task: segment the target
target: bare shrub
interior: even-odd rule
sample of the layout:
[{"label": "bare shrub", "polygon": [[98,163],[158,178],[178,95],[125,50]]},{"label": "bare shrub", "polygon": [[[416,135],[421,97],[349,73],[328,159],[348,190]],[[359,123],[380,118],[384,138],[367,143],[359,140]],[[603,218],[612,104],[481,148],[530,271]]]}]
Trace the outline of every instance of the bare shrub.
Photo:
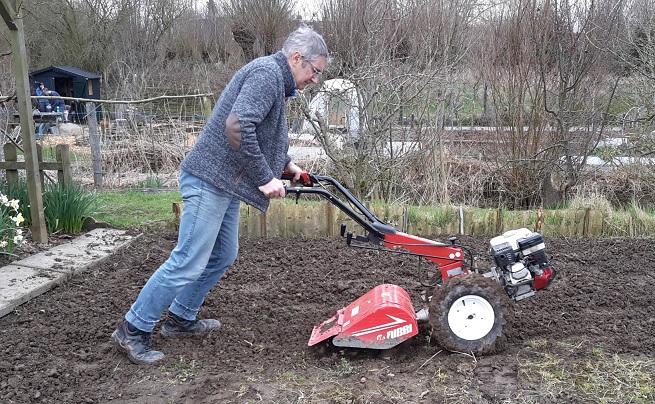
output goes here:
[{"label": "bare shrub", "polygon": [[281,48],[282,42],[299,22],[294,18],[295,0],[223,0],[221,5],[224,13],[231,20],[231,28],[234,39],[242,49],[246,62],[258,57],[273,54]]}]

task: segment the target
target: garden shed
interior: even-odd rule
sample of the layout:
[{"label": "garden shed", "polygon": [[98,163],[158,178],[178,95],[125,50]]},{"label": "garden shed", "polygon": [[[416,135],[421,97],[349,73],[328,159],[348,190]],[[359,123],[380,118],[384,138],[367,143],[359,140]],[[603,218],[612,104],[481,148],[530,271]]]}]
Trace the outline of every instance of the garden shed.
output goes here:
[{"label": "garden shed", "polygon": [[39,82],[43,82],[46,87],[56,91],[62,96],[67,97],[95,99],[100,99],[100,82],[101,76],[72,66],[52,66],[29,73],[32,87],[37,87]]},{"label": "garden shed", "polygon": [[[82,98],[89,99],[101,99],[100,88],[100,84],[101,76],[72,66],[52,66],[29,73],[32,90],[37,88],[39,83],[44,83],[45,87],[54,90],[64,97]],[[66,105],[70,105],[72,114],[71,118],[75,121],[82,121],[86,113],[84,103],[65,101]]]}]

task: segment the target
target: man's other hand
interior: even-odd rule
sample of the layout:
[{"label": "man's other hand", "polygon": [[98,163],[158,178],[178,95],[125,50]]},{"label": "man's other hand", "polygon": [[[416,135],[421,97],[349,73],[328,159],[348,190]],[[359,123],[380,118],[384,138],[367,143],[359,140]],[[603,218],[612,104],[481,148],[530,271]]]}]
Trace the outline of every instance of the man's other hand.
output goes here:
[{"label": "man's other hand", "polygon": [[284,185],[281,180],[277,179],[278,178],[273,178],[270,182],[262,186],[258,187],[261,192],[268,198],[281,198],[285,197],[285,189]]}]

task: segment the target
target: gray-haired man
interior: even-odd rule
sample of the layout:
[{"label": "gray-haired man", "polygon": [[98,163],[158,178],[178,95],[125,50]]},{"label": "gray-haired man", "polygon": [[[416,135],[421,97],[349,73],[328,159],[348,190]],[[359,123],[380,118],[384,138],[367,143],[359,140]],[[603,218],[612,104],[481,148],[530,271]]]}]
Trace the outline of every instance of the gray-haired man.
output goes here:
[{"label": "gray-haired man", "polygon": [[177,245],[165,263],[160,266],[147,282],[112,337],[127,353],[130,361],[141,364],[151,364],[163,359],[164,353],[152,349],[150,335],[164,311],[168,308],[168,315],[159,332],[165,338],[198,334],[219,329],[220,321],[212,319],[200,320],[196,317],[206,295],[235,261],[238,250],[238,225],[240,202],[244,202],[262,211],[266,211],[269,205],[269,198],[285,197],[284,185],[279,178],[284,170],[293,173],[298,181],[301,170],[288,155],[288,136],[284,101],[298,89],[303,90],[309,83],[315,83],[328,62],[328,51],[324,39],[309,27],[303,24],[289,36],[279,53],[254,60],[239,70],[225,88],[198,140],[181,165],[180,186],[184,207],[181,217]]}]

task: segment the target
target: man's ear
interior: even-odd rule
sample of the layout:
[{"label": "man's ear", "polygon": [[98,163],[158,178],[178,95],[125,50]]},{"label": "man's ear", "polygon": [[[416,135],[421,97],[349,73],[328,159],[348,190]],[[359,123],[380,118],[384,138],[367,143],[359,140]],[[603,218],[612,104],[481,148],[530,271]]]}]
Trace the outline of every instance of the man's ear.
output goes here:
[{"label": "man's ear", "polygon": [[302,63],[302,58],[303,58],[302,54],[298,51],[295,51],[291,56],[291,60],[294,65],[296,65],[300,63]]}]

